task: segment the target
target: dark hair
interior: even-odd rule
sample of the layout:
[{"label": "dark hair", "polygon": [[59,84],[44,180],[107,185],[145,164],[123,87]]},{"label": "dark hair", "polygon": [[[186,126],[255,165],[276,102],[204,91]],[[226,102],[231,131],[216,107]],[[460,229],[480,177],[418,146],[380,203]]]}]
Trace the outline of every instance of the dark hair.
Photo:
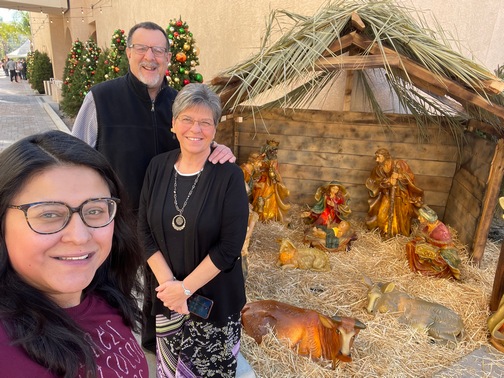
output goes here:
[{"label": "dark hair", "polygon": [[127,46],[130,46],[132,42],[132,38],[135,31],[140,28],[150,30],[158,30],[162,32],[166,40],[167,45],[167,49],[169,52],[170,48],[170,43],[167,36],[166,32],[162,27],[157,24],[156,23],[147,21],[148,22],[142,22],[135,25],[131,28],[128,34],[127,41]]},{"label": "dark hair", "polygon": [[[13,344],[21,346],[32,359],[56,375],[73,378],[78,375],[80,366],[84,365],[87,377],[96,377],[96,364],[91,346],[86,340],[83,332],[64,310],[42,293],[22,280],[9,262],[7,247],[5,241],[5,217],[8,206],[30,178],[52,167],[71,165],[87,167],[96,171],[106,182],[113,197],[121,198],[125,195],[120,181],[103,155],[79,139],[60,131],[50,131],[21,139],[0,153],[0,322]],[[111,253],[97,271],[90,285],[84,289],[84,295],[94,294],[103,298],[113,307],[118,309],[126,325],[138,331],[138,323],[141,319],[135,295],[141,292],[138,270],[143,266],[142,252],[132,223],[133,215],[129,208],[121,203],[118,208],[114,223],[114,230]]]}]

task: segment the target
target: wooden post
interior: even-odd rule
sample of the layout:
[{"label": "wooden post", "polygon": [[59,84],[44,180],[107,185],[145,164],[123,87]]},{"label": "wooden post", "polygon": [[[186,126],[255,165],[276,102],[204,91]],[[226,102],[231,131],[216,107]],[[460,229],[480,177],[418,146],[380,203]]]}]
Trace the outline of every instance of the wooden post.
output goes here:
[{"label": "wooden post", "polygon": [[489,229],[492,221],[500,190],[504,169],[504,139],[499,139],[495,149],[494,157],[493,157],[487,182],[487,188],[483,202],[483,207],[481,213],[481,217],[475,233],[472,251],[472,258],[474,263],[479,265],[483,255],[486,244]]}]

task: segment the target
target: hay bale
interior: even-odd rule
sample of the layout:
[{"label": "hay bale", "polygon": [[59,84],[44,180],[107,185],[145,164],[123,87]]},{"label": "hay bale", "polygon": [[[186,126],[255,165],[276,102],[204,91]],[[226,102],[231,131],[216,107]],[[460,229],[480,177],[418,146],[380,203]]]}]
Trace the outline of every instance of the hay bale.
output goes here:
[{"label": "hay bale", "polygon": [[[461,280],[429,278],[410,271],[405,254],[405,245],[410,239],[401,235],[384,242],[377,232],[368,232],[362,223],[351,221],[358,235],[350,251],[330,254],[331,272],[317,272],[306,270],[283,270],[275,265],[281,238],[288,238],[296,245],[301,246],[305,225],[299,220],[294,218],[289,227],[276,223],[257,223],[251,239],[249,249],[249,273],[246,284],[248,301],[274,299],[301,307],[314,309],[330,316],[335,314],[354,317],[367,324],[367,329],[361,331],[354,344],[351,363],[340,363],[335,372],[330,369],[330,361],[315,362],[300,356],[290,349],[285,340],[277,340],[274,335],[268,335],[260,346],[244,333],[242,339],[242,352],[259,377],[333,377],[337,376],[368,377],[372,376],[429,377],[449,367],[465,356],[488,342],[486,324],[489,313],[488,305],[500,249],[493,242],[488,242],[484,260],[479,268],[470,264],[467,249],[461,246]],[[426,334],[399,323],[395,314],[379,314],[374,317],[366,312],[367,288],[361,280],[364,274],[374,281],[394,281],[398,289],[426,300],[439,303],[450,308],[459,314],[463,320],[465,331],[463,339],[455,345],[444,345],[437,343]],[[504,369],[502,358],[489,361]]]}]

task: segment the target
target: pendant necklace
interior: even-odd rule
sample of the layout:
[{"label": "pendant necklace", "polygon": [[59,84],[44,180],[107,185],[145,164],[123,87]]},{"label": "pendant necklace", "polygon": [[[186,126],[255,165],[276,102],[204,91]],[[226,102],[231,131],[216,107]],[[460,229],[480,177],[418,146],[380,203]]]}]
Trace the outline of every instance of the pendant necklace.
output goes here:
[{"label": "pendant necklace", "polygon": [[183,217],[183,212],[187,204],[189,199],[193,192],[199,180],[201,174],[204,168],[202,168],[198,173],[194,182],[189,192],[187,197],[184,202],[182,208],[179,208],[177,198],[177,181],[178,173],[175,168],[174,188],[173,192],[174,196],[174,201],[175,209],[180,213],[173,217],[172,222],[172,226],[176,231],[180,231],[184,229],[186,225],[186,220],[184,216]]}]

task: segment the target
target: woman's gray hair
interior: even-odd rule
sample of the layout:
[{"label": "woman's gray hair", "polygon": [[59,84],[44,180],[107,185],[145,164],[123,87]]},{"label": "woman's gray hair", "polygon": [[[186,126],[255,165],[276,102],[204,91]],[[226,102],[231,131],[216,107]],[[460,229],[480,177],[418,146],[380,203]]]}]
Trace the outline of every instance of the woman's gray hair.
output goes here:
[{"label": "woman's gray hair", "polygon": [[202,105],[212,110],[213,120],[216,127],[222,114],[221,102],[219,96],[208,87],[207,85],[198,83],[190,83],[183,87],[176,96],[172,109],[174,120],[185,110],[190,107]]}]

